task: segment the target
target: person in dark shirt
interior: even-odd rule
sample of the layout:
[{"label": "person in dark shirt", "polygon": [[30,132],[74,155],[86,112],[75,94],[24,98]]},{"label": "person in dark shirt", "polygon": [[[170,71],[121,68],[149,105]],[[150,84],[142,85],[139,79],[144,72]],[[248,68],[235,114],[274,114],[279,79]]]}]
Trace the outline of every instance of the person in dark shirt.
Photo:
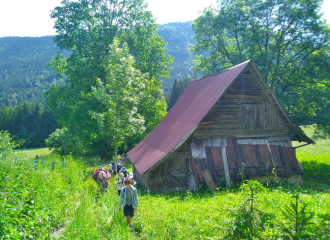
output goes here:
[{"label": "person in dark shirt", "polygon": [[125,178],[128,177],[129,173],[126,169],[127,168],[123,167],[121,173],[123,173]]}]

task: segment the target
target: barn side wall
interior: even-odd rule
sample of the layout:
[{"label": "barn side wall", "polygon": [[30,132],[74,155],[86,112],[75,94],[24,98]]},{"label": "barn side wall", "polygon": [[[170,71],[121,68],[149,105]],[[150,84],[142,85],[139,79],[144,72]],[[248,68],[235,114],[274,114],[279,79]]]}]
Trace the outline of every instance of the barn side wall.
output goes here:
[{"label": "barn side wall", "polygon": [[208,183],[204,175],[206,170],[212,181],[216,184],[223,184],[229,187],[233,183],[252,178],[261,182],[284,181],[289,181],[294,184],[302,185],[303,170],[296,157],[295,150],[291,145],[291,141],[273,142],[269,142],[268,138],[254,138],[238,139],[233,136],[228,138],[218,138],[194,139],[191,149],[192,155],[192,166],[194,173],[197,177],[195,181],[197,184],[205,182]]},{"label": "barn side wall", "polygon": [[134,167],[133,171],[134,175],[134,179],[142,186],[146,189],[148,189],[151,191],[164,192],[192,190],[196,190],[196,186],[191,165],[190,160],[190,143],[191,139],[189,137],[181,146],[172,153],[165,158],[148,172],[142,175],[140,175]]}]

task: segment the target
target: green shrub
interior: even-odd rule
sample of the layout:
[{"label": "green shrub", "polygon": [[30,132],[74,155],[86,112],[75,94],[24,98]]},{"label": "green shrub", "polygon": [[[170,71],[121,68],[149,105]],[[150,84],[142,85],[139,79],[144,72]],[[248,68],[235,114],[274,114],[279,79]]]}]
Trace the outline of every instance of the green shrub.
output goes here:
[{"label": "green shrub", "polygon": [[19,145],[13,139],[13,138],[8,132],[4,131],[0,131],[0,159],[3,158],[5,158],[12,154],[14,148],[18,147]]},{"label": "green shrub", "polygon": [[83,148],[80,139],[76,136],[70,133],[68,129],[64,127],[65,128],[58,129],[50,135],[48,139],[45,140],[46,146],[50,148],[53,148],[54,152],[55,152],[61,155],[61,156],[68,155],[71,153],[75,155],[82,155],[83,151]]}]

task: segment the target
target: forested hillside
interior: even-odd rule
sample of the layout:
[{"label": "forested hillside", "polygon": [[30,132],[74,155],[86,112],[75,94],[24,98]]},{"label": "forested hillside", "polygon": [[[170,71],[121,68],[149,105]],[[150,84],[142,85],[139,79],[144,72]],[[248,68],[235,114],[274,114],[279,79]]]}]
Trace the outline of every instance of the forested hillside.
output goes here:
[{"label": "forested hillside", "polygon": [[47,36],[43,37],[8,37],[0,38],[0,107],[3,103],[6,106],[14,106],[21,102],[27,101],[32,102],[39,101],[44,103],[44,91],[50,87],[52,83],[59,80],[52,68],[47,66],[47,62],[51,59],[52,56],[56,56],[58,49],[54,43],[53,45],[53,36]]},{"label": "forested hillside", "polygon": [[159,26],[157,33],[163,37],[164,41],[168,43],[165,47],[167,53],[169,53],[174,59],[174,63],[171,64],[172,69],[170,73],[171,77],[163,80],[163,85],[162,87],[166,93],[170,93],[172,87],[175,79],[182,79],[186,77],[186,74],[193,76],[194,74],[192,68],[193,53],[189,51],[190,46],[194,43],[193,36],[193,31],[191,25],[192,22],[185,22],[183,23],[179,22],[174,23],[169,23]]},{"label": "forested hillside", "polygon": [[24,147],[36,147],[45,146],[45,140],[51,133],[55,131],[59,124],[56,123],[54,115],[50,112],[45,110],[43,106],[40,102],[30,103],[26,102],[22,102],[14,107],[9,107],[4,106],[0,107],[0,131],[3,130],[7,131],[12,134],[19,143]]},{"label": "forested hillside", "polygon": [[[27,101],[32,102],[38,101],[44,104],[45,102],[43,95],[46,90],[55,82],[60,83],[60,79],[56,75],[52,68],[47,66],[47,62],[50,61],[51,57],[56,56],[58,49],[53,42],[53,36],[46,36],[44,37],[8,37],[0,38],[0,105],[10,106],[14,106],[21,102]],[[163,89],[168,93],[170,92],[175,78],[179,79],[183,79],[186,74],[192,75],[191,67],[193,55],[189,51],[189,46],[193,43],[192,36],[193,34],[190,21],[184,23],[171,23],[160,25],[157,33],[168,43],[166,46],[166,52],[173,56],[175,61],[172,65],[171,77],[163,80]]]}]

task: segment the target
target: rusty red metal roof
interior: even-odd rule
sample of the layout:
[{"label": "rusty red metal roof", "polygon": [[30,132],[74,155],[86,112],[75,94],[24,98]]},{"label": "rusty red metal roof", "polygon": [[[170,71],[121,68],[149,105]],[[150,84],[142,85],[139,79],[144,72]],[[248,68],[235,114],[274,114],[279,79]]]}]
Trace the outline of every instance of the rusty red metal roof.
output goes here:
[{"label": "rusty red metal roof", "polygon": [[162,120],[138,145],[127,153],[138,172],[142,175],[154,166],[172,151],[183,140],[190,135],[200,122],[235,79],[236,79],[249,63],[251,60],[247,61],[218,73],[213,74],[191,82],[168,113]]}]

